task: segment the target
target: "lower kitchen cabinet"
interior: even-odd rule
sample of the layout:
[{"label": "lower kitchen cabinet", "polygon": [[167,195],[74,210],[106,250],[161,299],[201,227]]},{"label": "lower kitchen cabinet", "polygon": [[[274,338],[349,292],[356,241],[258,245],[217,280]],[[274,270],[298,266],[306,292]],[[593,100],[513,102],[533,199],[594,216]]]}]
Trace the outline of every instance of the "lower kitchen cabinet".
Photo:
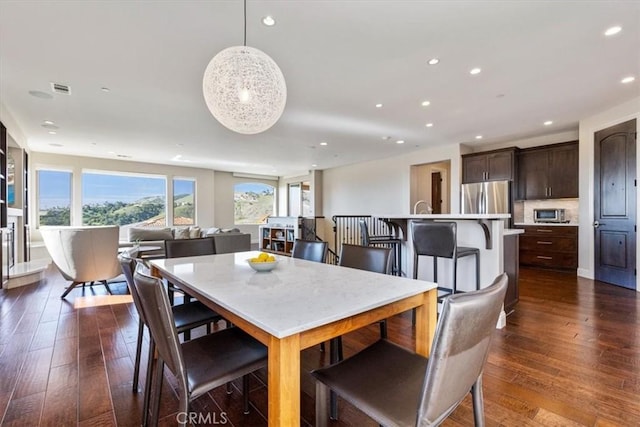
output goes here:
[{"label": "lower kitchen cabinet", "polygon": [[555,226],[536,225],[532,226],[525,226],[519,227],[526,231],[520,237],[520,247],[519,252],[521,265],[553,269],[577,269],[578,247],[578,230],[577,226]]}]

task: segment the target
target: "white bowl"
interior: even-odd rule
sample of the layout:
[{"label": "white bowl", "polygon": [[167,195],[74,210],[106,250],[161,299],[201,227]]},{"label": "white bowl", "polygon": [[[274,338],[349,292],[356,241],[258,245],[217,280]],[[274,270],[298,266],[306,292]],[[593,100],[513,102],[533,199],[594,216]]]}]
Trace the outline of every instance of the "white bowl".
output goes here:
[{"label": "white bowl", "polygon": [[247,262],[255,271],[260,272],[266,272],[270,271],[276,267],[278,263],[278,260],[270,262],[252,262],[251,260],[247,260]]}]

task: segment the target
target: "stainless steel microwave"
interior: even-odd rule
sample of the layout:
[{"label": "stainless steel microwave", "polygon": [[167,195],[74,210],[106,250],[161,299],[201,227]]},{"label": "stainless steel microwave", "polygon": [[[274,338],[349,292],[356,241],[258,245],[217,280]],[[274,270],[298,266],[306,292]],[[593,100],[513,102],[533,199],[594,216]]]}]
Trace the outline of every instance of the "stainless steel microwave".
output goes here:
[{"label": "stainless steel microwave", "polygon": [[534,222],[560,223],[567,222],[565,218],[565,209],[534,209]]}]

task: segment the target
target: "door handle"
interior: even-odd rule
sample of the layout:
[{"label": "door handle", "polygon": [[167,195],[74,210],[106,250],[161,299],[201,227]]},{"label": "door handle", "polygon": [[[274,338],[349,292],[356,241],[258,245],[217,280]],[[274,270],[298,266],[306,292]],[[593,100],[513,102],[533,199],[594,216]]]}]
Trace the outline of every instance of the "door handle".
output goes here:
[{"label": "door handle", "polygon": [[598,221],[597,220],[593,222],[593,226],[594,228],[598,228],[601,225],[605,225],[598,222],[600,221]]}]

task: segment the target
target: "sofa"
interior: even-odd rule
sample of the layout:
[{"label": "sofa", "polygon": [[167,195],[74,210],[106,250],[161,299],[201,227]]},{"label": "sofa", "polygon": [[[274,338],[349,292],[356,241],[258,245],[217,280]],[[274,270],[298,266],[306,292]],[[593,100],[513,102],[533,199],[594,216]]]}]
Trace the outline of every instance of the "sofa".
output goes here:
[{"label": "sofa", "polygon": [[197,226],[167,227],[163,228],[153,227],[130,227],[128,230],[128,237],[126,242],[120,242],[120,247],[128,247],[136,245],[143,246],[158,246],[159,249],[151,251],[144,251],[144,257],[160,258],[165,256],[164,242],[167,240],[180,239],[192,239],[206,237],[213,237],[215,242],[216,253],[220,254],[247,251],[251,250],[251,235],[248,233],[243,233],[236,229],[222,229],[214,227],[206,229],[202,229]]}]

